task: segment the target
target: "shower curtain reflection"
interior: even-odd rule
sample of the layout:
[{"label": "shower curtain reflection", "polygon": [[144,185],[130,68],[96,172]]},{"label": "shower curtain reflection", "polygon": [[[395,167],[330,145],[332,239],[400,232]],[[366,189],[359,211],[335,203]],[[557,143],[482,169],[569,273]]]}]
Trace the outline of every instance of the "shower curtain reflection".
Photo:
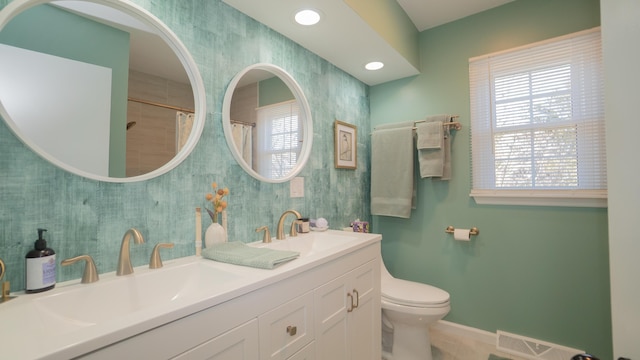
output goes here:
[{"label": "shower curtain reflection", "polygon": [[178,111],[176,114],[176,154],[180,151],[186,143],[188,139],[191,132],[192,126],[193,128],[194,114],[192,113],[185,113]]},{"label": "shower curtain reflection", "polygon": [[238,122],[232,121],[231,127],[235,146],[245,162],[253,168],[252,151],[253,151],[252,140],[252,132],[253,126],[245,124]]}]

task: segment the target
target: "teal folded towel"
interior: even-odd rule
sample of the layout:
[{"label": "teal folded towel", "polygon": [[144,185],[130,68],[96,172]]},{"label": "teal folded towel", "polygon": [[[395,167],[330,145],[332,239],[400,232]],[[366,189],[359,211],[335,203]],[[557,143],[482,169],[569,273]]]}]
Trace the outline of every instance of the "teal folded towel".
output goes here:
[{"label": "teal folded towel", "polygon": [[241,242],[228,242],[218,243],[208,248],[202,250],[202,257],[209,259],[232,264],[265,269],[272,269],[281,264],[297,258],[300,253],[295,251],[276,250],[264,248],[258,248],[249,246]]}]

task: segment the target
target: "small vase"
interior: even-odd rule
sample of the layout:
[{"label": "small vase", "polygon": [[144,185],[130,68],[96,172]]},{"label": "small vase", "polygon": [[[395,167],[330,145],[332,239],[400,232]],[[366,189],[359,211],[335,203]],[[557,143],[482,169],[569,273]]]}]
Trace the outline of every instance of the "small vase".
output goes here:
[{"label": "small vase", "polygon": [[225,229],[221,225],[216,222],[211,224],[207,229],[205,233],[205,243],[206,249],[217,243],[227,242],[227,235]]}]

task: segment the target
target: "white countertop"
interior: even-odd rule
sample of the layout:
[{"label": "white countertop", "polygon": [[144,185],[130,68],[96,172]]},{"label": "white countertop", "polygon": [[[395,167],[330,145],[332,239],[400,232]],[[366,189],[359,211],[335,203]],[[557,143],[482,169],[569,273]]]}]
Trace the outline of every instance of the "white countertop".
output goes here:
[{"label": "white countertop", "polygon": [[[134,268],[134,274],[117,277],[114,273],[100,274],[100,280],[92,284],[80,284],[80,279],[57,284],[56,289],[36,294],[11,294],[16,298],[0,305],[0,357],[10,359],[67,359],[81,355],[197,312],[277,282],[365,247],[381,240],[381,235],[357,233],[331,230],[319,233],[300,234],[298,238],[290,238],[290,242],[318,235],[344,238],[344,242],[330,248],[301,255],[301,257],[271,270],[266,270],[221,263],[194,256],[165,261],[162,269],[149,270],[147,265]],[[140,307],[126,309],[126,316],[119,314],[117,304],[122,303],[118,297],[131,297],[127,290],[141,280],[154,279],[153,286],[167,286],[162,278],[182,274],[178,269],[198,269],[199,278],[210,272],[219,279],[185,279],[183,289],[177,289],[175,295],[165,301],[159,300],[153,304],[141,301]],[[51,305],[71,294],[80,307],[68,311],[96,315],[96,322],[82,321],[50,309]],[[97,299],[93,295],[105,291],[111,295]],[[150,289],[150,299],[161,299],[155,293],[155,289]]]}]

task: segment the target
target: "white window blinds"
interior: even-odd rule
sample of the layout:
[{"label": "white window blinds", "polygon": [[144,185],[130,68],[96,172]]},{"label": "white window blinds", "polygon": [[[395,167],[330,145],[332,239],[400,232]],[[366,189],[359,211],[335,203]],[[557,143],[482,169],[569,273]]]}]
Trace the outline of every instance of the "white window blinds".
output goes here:
[{"label": "white window blinds", "polygon": [[[512,203],[517,198],[539,198],[539,200],[519,202],[528,204],[555,205],[601,206],[589,201],[581,204],[574,199],[606,199],[606,164],[602,56],[599,29],[593,29],[512,50],[470,59],[469,63],[471,110],[472,194],[478,203]],[[540,201],[540,198],[564,199],[564,203]],[[512,199],[508,201],[495,199],[500,197]]]},{"label": "white window blinds", "polygon": [[295,167],[301,151],[300,124],[298,104],[296,100],[263,107],[257,109],[257,144],[258,150],[256,155],[257,163],[257,172],[269,178],[281,178],[287,175]]}]

